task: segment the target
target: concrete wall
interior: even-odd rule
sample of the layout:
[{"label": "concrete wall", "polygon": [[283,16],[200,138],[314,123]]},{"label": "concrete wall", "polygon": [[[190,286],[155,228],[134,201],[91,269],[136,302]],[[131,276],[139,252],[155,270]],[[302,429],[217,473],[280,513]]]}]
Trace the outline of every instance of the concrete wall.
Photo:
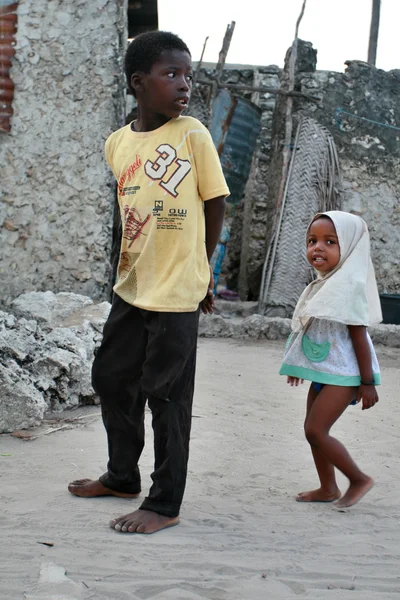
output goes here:
[{"label": "concrete wall", "polygon": [[35,290],[73,291],[97,298],[103,298],[109,285],[110,269],[109,262],[114,201],[114,187],[112,175],[106,167],[103,155],[104,142],[109,133],[123,124],[123,82],[121,57],[124,51],[127,0],[19,0],[17,45],[11,74],[15,87],[11,133],[0,135],[0,180],[1,192],[0,215],[0,299],[8,301],[24,291]]}]

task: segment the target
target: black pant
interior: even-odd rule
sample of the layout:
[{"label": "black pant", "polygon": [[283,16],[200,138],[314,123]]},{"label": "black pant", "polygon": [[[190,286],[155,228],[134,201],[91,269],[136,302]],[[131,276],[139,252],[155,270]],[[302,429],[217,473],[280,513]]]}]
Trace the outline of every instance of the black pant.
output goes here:
[{"label": "black pant", "polygon": [[101,400],[102,415],[108,438],[109,460],[106,473],[99,480],[109,489],[126,493],[137,493],[142,490],[138,462],[144,446],[144,412],[146,399],[151,410],[154,435],[155,468],[151,477],[153,481],[150,491],[140,508],[152,511],[172,517],[178,516],[186,482],[197,345],[197,335],[199,311],[187,313],[173,313],[146,311],[128,304],[115,294],[110,314],[104,328],[103,340],[93,363],[92,376],[93,387]]}]

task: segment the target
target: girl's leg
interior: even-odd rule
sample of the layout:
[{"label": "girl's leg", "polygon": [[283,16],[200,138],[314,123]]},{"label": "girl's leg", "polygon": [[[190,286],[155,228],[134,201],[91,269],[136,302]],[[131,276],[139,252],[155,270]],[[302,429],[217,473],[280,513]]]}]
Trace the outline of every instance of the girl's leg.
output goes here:
[{"label": "girl's leg", "polygon": [[347,507],[359,501],[362,497],[373,485],[373,479],[362,472],[358,467],[342,444],[329,434],[331,427],[354,399],[356,392],[356,388],[326,385],[314,400],[307,418],[305,432],[307,439],[312,447],[320,451],[323,456],[349,479],[350,485],[344,496],[335,502],[336,506]]},{"label": "girl's leg", "polygon": [[[341,494],[336,482],[335,471],[333,464],[329,462],[317,447],[310,446],[320,482],[320,488],[313,490],[299,493],[296,499],[299,502],[331,502],[340,498]],[[311,384],[308,394],[307,401],[307,408],[304,426],[306,431],[308,418],[312,407],[319,393]]]}]

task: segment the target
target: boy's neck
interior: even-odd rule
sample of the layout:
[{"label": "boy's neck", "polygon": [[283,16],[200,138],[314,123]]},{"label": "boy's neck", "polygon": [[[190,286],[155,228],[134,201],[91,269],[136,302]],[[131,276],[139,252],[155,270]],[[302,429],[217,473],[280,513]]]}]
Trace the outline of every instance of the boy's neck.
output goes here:
[{"label": "boy's neck", "polygon": [[152,112],[150,113],[142,109],[138,105],[138,115],[136,120],[134,121],[133,126],[134,131],[139,132],[146,132],[155,130],[167,123],[171,118],[161,114]]}]

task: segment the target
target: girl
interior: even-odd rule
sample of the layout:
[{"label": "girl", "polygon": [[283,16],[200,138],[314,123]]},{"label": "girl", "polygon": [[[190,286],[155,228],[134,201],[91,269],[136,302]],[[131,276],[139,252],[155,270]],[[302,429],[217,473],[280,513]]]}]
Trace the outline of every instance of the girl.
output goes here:
[{"label": "girl", "polygon": [[[374,480],[360,470],[342,444],[330,435],[331,427],[350,404],[362,402],[362,409],[368,409],[378,403],[378,396],[375,386],[380,384],[379,367],[371,340],[367,331],[367,326],[382,320],[381,307],[370,252],[369,234],[366,223],[359,217],[341,210],[316,214],[308,228],[306,237],[308,261],[317,273],[317,279],[306,288],[299,299],[292,320],[292,333],[288,341],[280,374],[287,376],[288,384],[296,386],[305,379],[312,382],[308,394],[305,424],[305,435],[310,445],[321,486],[315,490],[300,493],[295,500],[302,502],[335,502],[336,507],[349,507],[359,501],[373,486]],[[349,479],[350,485],[343,497],[336,483],[335,466]]]}]

